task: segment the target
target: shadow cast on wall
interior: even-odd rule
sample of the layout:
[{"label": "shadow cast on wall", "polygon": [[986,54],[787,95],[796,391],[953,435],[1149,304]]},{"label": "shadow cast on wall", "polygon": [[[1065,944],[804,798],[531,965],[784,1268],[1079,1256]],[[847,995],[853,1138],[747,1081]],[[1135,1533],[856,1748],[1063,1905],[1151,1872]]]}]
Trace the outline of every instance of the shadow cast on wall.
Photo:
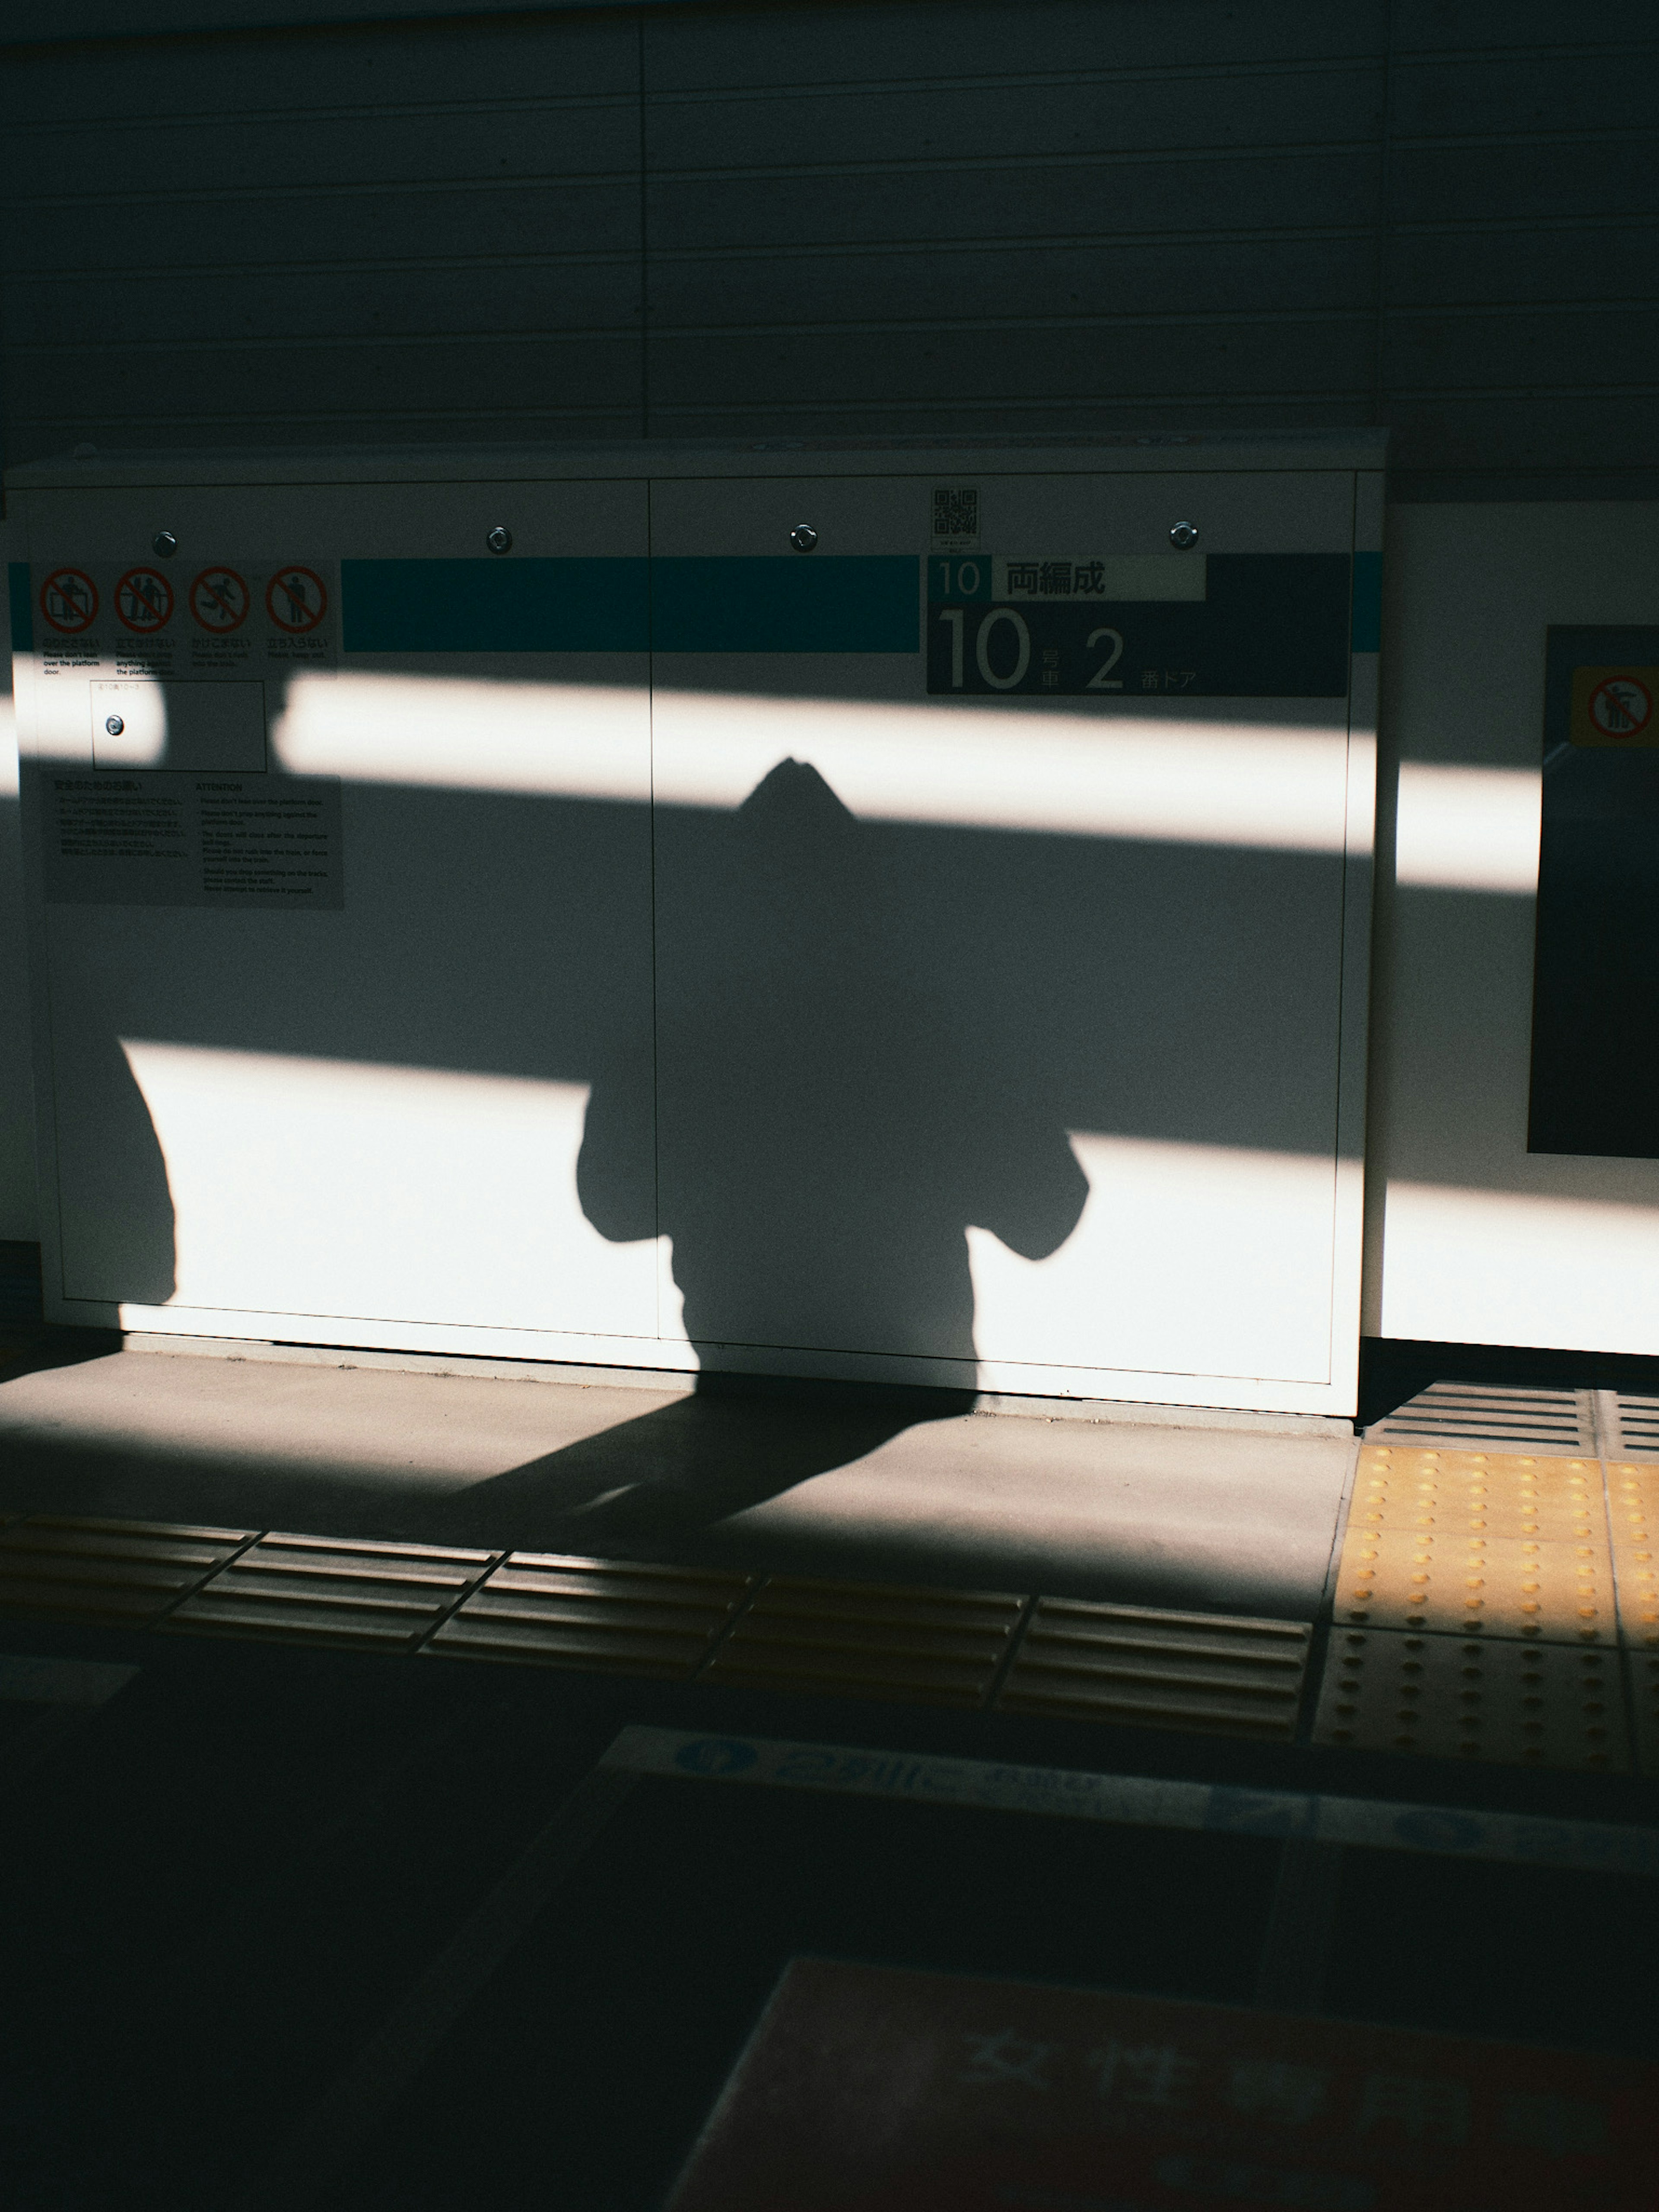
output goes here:
[{"label": "shadow cast on wall", "polygon": [[[975,1308],[966,1231],[981,1225],[1030,1260],[1055,1251],[1078,1224],[1089,1189],[1055,1109],[1018,1066],[988,1065],[915,979],[915,947],[892,914],[876,842],[814,768],[788,759],[775,767],[734,814],[703,816],[668,830],[686,846],[661,876],[699,917],[695,933],[659,929],[655,1068],[624,1054],[600,1071],[590,1097],[577,1185],[586,1216],[611,1241],[668,1237],[688,1335],[706,1350],[897,1352],[972,1364]],[[492,1514],[530,1492],[581,1547],[674,1548],[703,1529],[869,1452],[908,1425],[971,1408],[972,1389],[811,1393],[789,1405],[705,1370],[696,1395],[561,1451],[487,1486]]]},{"label": "shadow cast on wall", "polygon": [[[611,1241],[667,1237],[688,1335],[700,1346],[915,1355],[970,1364],[975,1358],[967,1229],[982,1226],[1032,1261],[1054,1252],[1078,1224],[1089,1191],[1057,1109],[1020,1065],[995,1063],[917,979],[917,946],[889,904],[881,848],[814,769],[789,759],[775,766],[734,813],[682,816],[660,824],[655,1073],[630,1062],[600,1069],[590,1097],[577,1183],[586,1216]],[[642,1176],[640,1120],[654,1104],[655,1178]]]}]

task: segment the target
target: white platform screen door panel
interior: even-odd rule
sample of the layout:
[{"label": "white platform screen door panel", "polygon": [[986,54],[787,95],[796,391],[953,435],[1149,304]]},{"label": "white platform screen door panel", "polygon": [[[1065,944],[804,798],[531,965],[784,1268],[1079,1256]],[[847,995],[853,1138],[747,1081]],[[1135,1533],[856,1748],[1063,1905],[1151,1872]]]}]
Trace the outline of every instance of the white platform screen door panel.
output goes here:
[{"label": "white platform screen door panel", "polygon": [[[173,647],[169,681],[95,675],[88,758],[85,675],[41,668],[56,641],[37,614],[48,755],[37,764],[47,881],[43,923],[62,1290],[80,1318],[117,1306],[127,1324],[365,1342],[408,1340],[489,1350],[508,1331],[527,1349],[556,1333],[641,1349],[658,1334],[655,1250],[610,1242],[582,1212],[576,1172],[594,1070],[624,1059],[639,1072],[625,1170],[652,1187],[649,763],[645,487],[611,483],[514,486],[512,557],[491,556],[483,527],[501,501],[467,487],[379,487],[336,501],[283,489],[165,500],[182,544],[164,573],[179,604],[160,635]],[[110,616],[104,569],[149,536],[155,497],[116,494],[48,523],[100,590],[107,661],[137,648]],[[305,659],[270,662],[264,567],[313,575],[324,607]],[[222,707],[264,687],[270,772]],[[281,843],[332,874],[316,898],[303,868],[249,870]],[[92,832],[130,802],[125,862],[101,858]],[[191,577],[211,570],[218,597],[196,594],[222,635],[195,620]],[[179,827],[177,855],[158,852],[156,821]],[[203,759],[216,702],[228,744]],[[60,710],[56,693],[78,684],[79,711]],[[192,652],[225,665],[182,669]]]},{"label": "white platform screen door panel", "polygon": [[[1021,477],[975,483],[977,545],[917,562],[940,486],[841,478],[653,487],[659,1194],[685,1328],[708,1356],[847,1357],[1015,1389],[1056,1387],[1066,1369],[1109,1394],[1127,1375],[1328,1382],[1331,1367],[1348,757],[1348,601],[1353,480],[1337,472],[1295,479]],[[1189,508],[1204,518],[1199,550],[1171,548],[1168,531]]]},{"label": "white platform screen door panel", "polygon": [[[754,455],[672,448],[540,455],[485,485],[472,458],[260,463],[232,484],[197,460],[157,484],[20,485],[32,636],[20,663],[46,1187],[48,1300],[56,1317],[179,1332],[1340,1413],[1354,1395],[1370,849],[1370,645],[1355,653],[1357,487],[1380,480],[1363,441],[1151,455],[1133,449]],[[177,554],[147,550],[165,519]]]}]

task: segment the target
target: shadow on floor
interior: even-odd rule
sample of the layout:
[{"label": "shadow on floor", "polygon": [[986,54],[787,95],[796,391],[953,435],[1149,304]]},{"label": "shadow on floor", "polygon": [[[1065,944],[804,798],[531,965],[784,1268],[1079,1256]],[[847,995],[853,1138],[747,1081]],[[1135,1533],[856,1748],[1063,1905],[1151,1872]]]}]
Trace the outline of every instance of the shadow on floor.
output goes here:
[{"label": "shadow on floor", "polygon": [[485,1545],[498,1541],[501,1528],[533,1526],[543,1549],[679,1560],[695,1556],[699,1535],[823,1474],[859,1460],[911,1426],[960,1417],[974,1410],[975,1393],[930,1389],[873,1389],[852,1385],[773,1382],[703,1374],[695,1392],[448,1497],[422,1516],[428,1540]]},{"label": "shadow on floor", "polygon": [[1435,1382],[1449,1382],[1510,1389],[1608,1389],[1632,1395],[1659,1396],[1659,1358],[1577,1350],[1425,1341],[1362,1337],[1358,1429],[1381,1420]]},{"label": "shadow on floor", "polygon": [[0,1322],[0,1382],[32,1373],[72,1366],[119,1352],[123,1345],[122,1332],[112,1329],[57,1326],[36,1322]]}]

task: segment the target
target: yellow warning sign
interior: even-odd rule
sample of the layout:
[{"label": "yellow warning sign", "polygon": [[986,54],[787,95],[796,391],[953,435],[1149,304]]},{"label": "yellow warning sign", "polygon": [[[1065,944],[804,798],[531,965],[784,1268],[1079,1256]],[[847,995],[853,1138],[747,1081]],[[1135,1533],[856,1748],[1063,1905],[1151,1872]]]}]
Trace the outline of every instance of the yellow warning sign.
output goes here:
[{"label": "yellow warning sign", "polygon": [[1659,665],[1635,666],[1579,666],[1573,671],[1570,729],[1571,741],[1577,745],[1631,749],[1659,746],[1659,716],[1654,710],[1659,700]]}]

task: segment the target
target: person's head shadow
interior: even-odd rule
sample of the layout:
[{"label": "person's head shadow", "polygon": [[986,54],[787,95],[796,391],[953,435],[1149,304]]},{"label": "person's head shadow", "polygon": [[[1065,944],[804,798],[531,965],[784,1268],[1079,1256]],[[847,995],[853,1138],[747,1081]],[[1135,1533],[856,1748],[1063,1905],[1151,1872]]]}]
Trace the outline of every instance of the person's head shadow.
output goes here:
[{"label": "person's head shadow", "polygon": [[[969,1001],[943,920],[919,914],[908,888],[906,833],[860,822],[811,765],[782,761],[732,814],[662,809],[657,828],[657,1020],[654,1061],[624,1054],[595,1072],[577,1178],[586,1217],[611,1241],[667,1237],[687,1334],[704,1361],[696,1394],[483,1485],[462,1511],[527,1513],[546,1542],[641,1551],[678,1541],[874,1449],[905,1426],[971,1407],[978,1371],[968,1229],[984,1227],[1029,1260],[1055,1251],[1078,1224],[1089,1189],[1054,1103],[959,1011]],[[763,1388],[731,1375],[746,1364],[807,1376],[849,1360],[878,1376],[884,1359],[937,1378],[937,1389]]]}]

